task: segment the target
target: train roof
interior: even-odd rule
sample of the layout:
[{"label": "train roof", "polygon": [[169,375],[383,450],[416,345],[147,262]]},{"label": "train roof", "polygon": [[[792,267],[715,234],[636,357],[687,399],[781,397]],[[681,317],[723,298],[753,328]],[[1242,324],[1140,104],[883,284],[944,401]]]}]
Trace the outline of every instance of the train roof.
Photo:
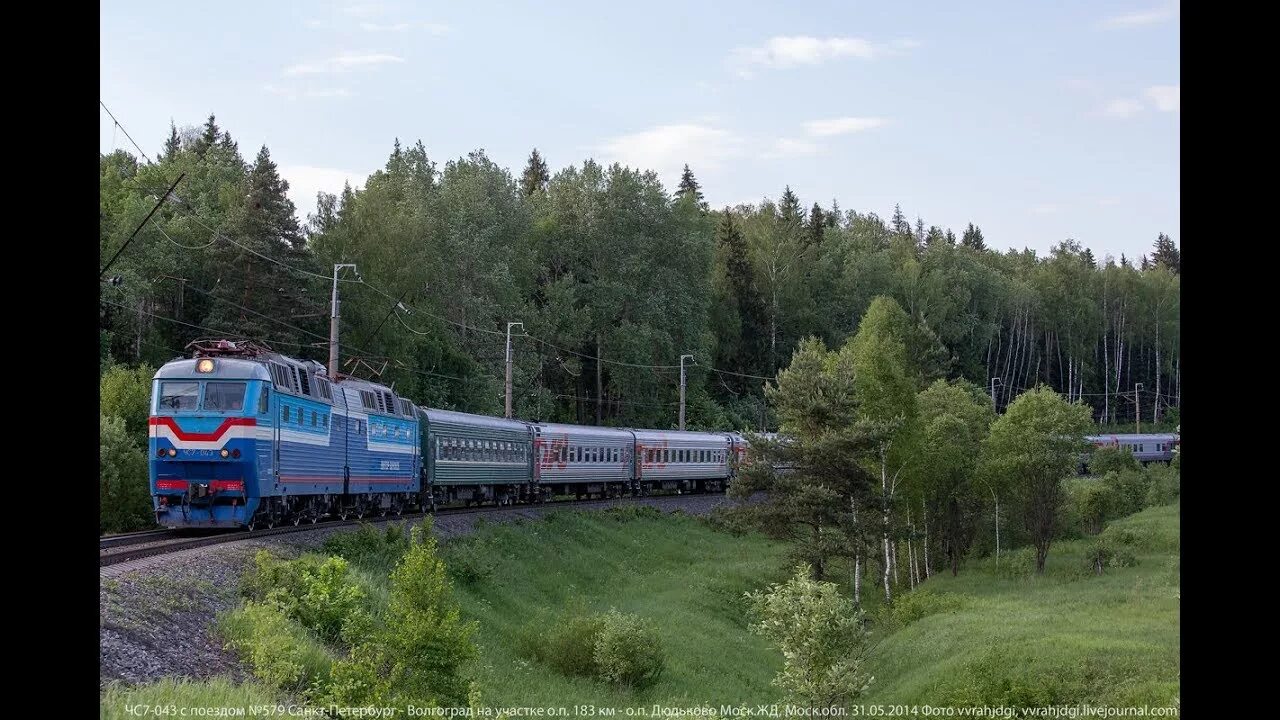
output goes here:
[{"label": "train roof", "polygon": [[437,422],[472,425],[507,430],[528,431],[528,425],[521,421],[455,411],[418,407],[419,414],[429,422]]},{"label": "train roof", "polygon": [[1088,441],[1104,440],[1111,440],[1135,442],[1177,440],[1180,435],[1173,433],[1165,433],[1161,434],[1117,434],[1095,435],[1085,436]]},{"label": "train roof", "polygon": [[236,358],[214,358],[213,370],[207,373],[197,372],[198,358],[173,360],[160,367],[154,375],[154,379],[203,379],[270,380],[271,376],[264,365],[259,361]]},{"label": "train roof", "polygon": [[633,432],[637,441],[669,442],[673,441],[696,442],[727,444],[730,440],[727,434],[715,432],[682,431],[672,430],[648,430],[634,429]]},{"label": "train roof", "polygon": [[551,433],[570,434],[582,437],[632,438],[632,431],[620,428],[600,426],[582,426],[573,424],[551,423],[529,423],[540,433]]}]

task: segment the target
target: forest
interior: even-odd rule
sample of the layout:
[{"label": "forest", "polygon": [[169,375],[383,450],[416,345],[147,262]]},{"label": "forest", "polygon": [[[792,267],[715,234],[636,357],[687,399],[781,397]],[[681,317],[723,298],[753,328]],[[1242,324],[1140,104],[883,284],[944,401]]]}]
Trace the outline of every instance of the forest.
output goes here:
[{"label": "forest", "polygon": [[1154,227],[1152,252],[1139,258],[1099,256],[1073,239],[1061,239],[1046,257],[1032,250],[995,249],[1040,238],[984,238],[978,219],[959,229],[937,227],[895,205],[889,217],[800,198],[779,178],[780,195],[749,205],[711,209],[690,167],[675,188],[665,188],[653,171],[586,161],[554,171],[536,149],[517,175],[477,151],[439,164],[420,141],[406,147],[396,139],[383,169],[336,195],[320,193],[315,213],[300,218],[266,146],[249,161],[212,114],[202,126],[174,128],[155,157],[118,150],[100,157],[100,366],[155,367],[181,354],[193,338],[250,338],[283,353],[326,362],[333,265],[356,264],[340,275],[342,372],[383,382],[420,405],[497,415],[503,412],[505,344],[513,322],[514,415],[544,421],[664,428],[676,427],[681,355],[687,354],[689,429],[777,430],[780,422],[764,391],[808,337],[838,349],[854,336],[876,297],[892,298],[907,317],[905,345],[922,389],[936,380],[967,380],[987,394],[998,414],[1025,391],[1042,384],[1092,409],[1092,422],[1106,428],[1173,428],[1180,404],[1180,251],[1172,239]]}]

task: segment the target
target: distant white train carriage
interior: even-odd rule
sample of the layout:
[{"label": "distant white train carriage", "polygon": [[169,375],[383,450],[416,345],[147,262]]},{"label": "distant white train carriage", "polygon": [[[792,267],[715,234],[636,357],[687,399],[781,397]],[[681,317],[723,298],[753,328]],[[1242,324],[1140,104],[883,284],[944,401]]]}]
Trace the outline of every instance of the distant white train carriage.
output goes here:
[{"label": "distant white train carriage", "polygon": [[689,492],[722,490],[726,487],[731,474],[731,463],[734,458],[734,439],[727,433],[710,433],[683,431],[633,430],[637,458],[635,476],[641,492],[657,490],[675,490]]}]

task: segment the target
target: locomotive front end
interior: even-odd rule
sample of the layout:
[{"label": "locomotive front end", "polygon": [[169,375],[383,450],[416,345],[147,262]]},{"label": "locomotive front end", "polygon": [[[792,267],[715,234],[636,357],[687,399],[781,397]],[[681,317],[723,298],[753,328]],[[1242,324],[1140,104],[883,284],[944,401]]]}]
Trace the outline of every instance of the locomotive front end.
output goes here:
[{"label": "locomotive front end", "polygon": [[258,450],[270,452],[271,442],[258,443],[259,427],[257,407],[268,403],[270,376],[261,364],[243,359],[200,357],[167,363],[154,377],[148,440],[151,490],[158,525],[173,528],[239,528],[254,516],[258,503]]}]

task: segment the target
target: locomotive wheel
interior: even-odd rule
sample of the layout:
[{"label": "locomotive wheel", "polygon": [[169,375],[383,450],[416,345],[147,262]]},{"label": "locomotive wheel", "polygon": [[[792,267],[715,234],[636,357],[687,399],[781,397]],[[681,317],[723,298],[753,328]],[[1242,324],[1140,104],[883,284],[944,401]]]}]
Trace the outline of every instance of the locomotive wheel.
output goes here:
[{"label": "locomotive wheel", "polygon": [[291,519],[292,525],[296,527],[300,525],[303,518],[301,514],[294,514]]},{"label": "locomotive wheel", "polygon": [[308,516],[308,520],[310,524],[316,524],[319,518],[319,514],[313,513]]}]

